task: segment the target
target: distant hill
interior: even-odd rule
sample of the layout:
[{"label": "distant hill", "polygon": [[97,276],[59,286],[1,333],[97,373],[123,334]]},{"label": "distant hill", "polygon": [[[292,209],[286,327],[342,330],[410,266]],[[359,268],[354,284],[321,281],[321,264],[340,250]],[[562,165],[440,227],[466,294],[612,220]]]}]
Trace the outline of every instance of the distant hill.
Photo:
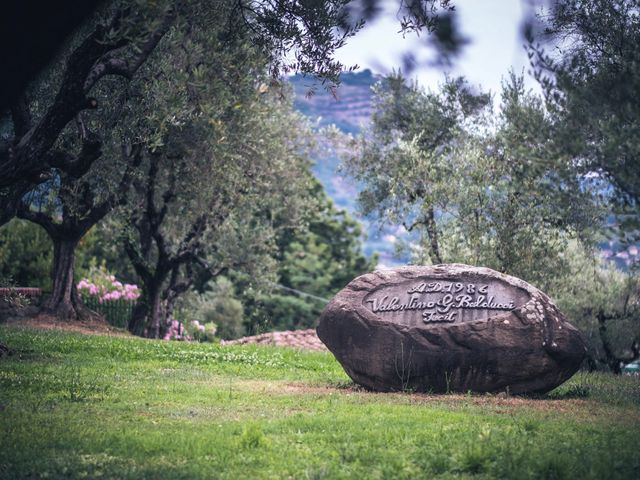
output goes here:
[{"label": "distant hill", "polygon": [[293,76],[289,79],[294,89],[295,95],[295,106],[299,111],[313,119],[321,118],[321,125],[334,124],[343,131],[347,133],[357,134],[363,124],[369,124],[372,112],[372,92],[371,88],[379,78],[368,69],[358,73],[345,73],[341,75],[341,83],[334,96],[321,86],[317,86],[311,95],[309,94],[314,86],[313,80],[300,75]]},{"label": "distant hill", "polygon": [[[372,87],[380,77],[367,70],[356,73],[345,73],[341,75],[341,83],[334,96],[321,86],[315,85],[315,90],[310,94],[314,86],[313,80],[300,75],[293,76],[289,78],[295,94],[294,106],[298,110],[322,126],[334,124],[343,132],[355,135],[370,122],[372,111]],[[390,229],[379,230],[378,226],[357,214],[356,200],[359,187],[353,180],[341,174],[338,170],[340,162],[336,157],[315,158],[314,172],[325,188],[328,194],[340,208],[345,209],[362,223],[367,234],[363,249],[366,255],[370,255],[377,251],[380,255],[380,263],[386,265],[398,264],[400,260],[393,258],[395,237]]]}]

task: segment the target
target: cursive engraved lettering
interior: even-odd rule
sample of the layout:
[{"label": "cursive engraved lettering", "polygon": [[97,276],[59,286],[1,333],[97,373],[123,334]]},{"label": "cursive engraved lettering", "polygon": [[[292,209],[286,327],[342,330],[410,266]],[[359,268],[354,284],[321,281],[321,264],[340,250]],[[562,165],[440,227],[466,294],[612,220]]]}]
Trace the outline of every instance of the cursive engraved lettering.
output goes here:
[{"label": "cursive engraved lettering", "polygon": [[451,311],[447,314],[438,314],[432,311],[426,311],[422,313],[424,323],[435,322],[454,322],[457,314],[455,311]]},{"label": "cursive engraved lettering", "polygon": [[422,310],[422,318],[425,323],[440,322],[454,322],[461,317],[461,311],[482,309],[487,310],[502,310],[509,311],[515,308],[514,301],[509,299],[496,299],[495,295],[489,293],[489,285],[472,283],[437,281],[432,282],[420,282],[410,286],[407,290],[408,298],[402,298],[398,295],[377,297],[370,298],[366,300],[370,305],[371,311],[375,313],[397,312],[418,310]]}]

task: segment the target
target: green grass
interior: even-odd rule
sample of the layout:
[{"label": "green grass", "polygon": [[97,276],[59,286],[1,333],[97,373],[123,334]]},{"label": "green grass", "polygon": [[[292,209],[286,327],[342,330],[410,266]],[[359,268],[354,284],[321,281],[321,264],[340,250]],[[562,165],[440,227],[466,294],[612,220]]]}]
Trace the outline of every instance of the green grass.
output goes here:
[{"label": "green grass", "polygon": [[354,387],[331,355],[261,347],[229,347],[38,331],[0,325],[0,340],[20,353],[0,360],[0,478],[283,478],[306,479],[339,478],[493,478],[542,479],[583,478],[640,479],[640,383],[638,379],[582,374],[543,398],[518,398],[484,395],[373,394]]}]

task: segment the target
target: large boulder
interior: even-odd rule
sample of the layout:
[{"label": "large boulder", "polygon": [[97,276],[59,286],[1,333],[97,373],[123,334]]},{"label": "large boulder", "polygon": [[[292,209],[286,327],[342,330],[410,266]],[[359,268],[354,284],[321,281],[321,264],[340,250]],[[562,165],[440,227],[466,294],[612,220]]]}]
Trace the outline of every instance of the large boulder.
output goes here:
[{"label": "large boulder", "polygon": [[373,272],[356,278],[337,294],[322,313],[317,330],[318,335],[355,382],[369,389],[380,391],[410,390],[424,392],[494,392],[507,390],[512,393],[543,393],[556,387],[572,376],[583,361],[587,348],[582,334],[568,322],[547,295],[522,280],[488,269],[458,264],[425,267],[413,266]]}]

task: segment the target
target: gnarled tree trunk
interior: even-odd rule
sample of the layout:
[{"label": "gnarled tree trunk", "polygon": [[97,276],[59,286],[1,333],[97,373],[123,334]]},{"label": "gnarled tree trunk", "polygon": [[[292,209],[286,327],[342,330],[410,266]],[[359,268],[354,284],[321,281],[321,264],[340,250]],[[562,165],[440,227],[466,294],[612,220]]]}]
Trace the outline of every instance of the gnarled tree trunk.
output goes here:
[{"label": "gnarled tree trunk", "polygon": [[74,280],[74,271],[75,249],[78,242],[74,239],[52,238],[54,246],[54,255],[52,276],[53,280],[53,287],[51,295],[44,306],[47,310],[59,313],[61,317],[68,318],[76,317],[77,297]]},{"label": "gnarled tree trunk", "polygon": [[128,330],[135,335],[142,336],[149,338],[160,338],[160,329],[162,313],[162,306],[161,289],[164,279],[153,278],[143,283],[142,288],[143,293],[137,302],[133,310],[132,316],[128,326]]},{"label": "gnarled tree trunk", "polygon": [[44,312],[52,314],[61,319],[70,320],[80,320],[94,317],[96,314],[82,304],[80,300],[74,278],[75,250],[79,242],[80,238],[54,235],[50,234],[54,247],[53,269],[52,274],[53,286],[51,295],[43,307]]}]

